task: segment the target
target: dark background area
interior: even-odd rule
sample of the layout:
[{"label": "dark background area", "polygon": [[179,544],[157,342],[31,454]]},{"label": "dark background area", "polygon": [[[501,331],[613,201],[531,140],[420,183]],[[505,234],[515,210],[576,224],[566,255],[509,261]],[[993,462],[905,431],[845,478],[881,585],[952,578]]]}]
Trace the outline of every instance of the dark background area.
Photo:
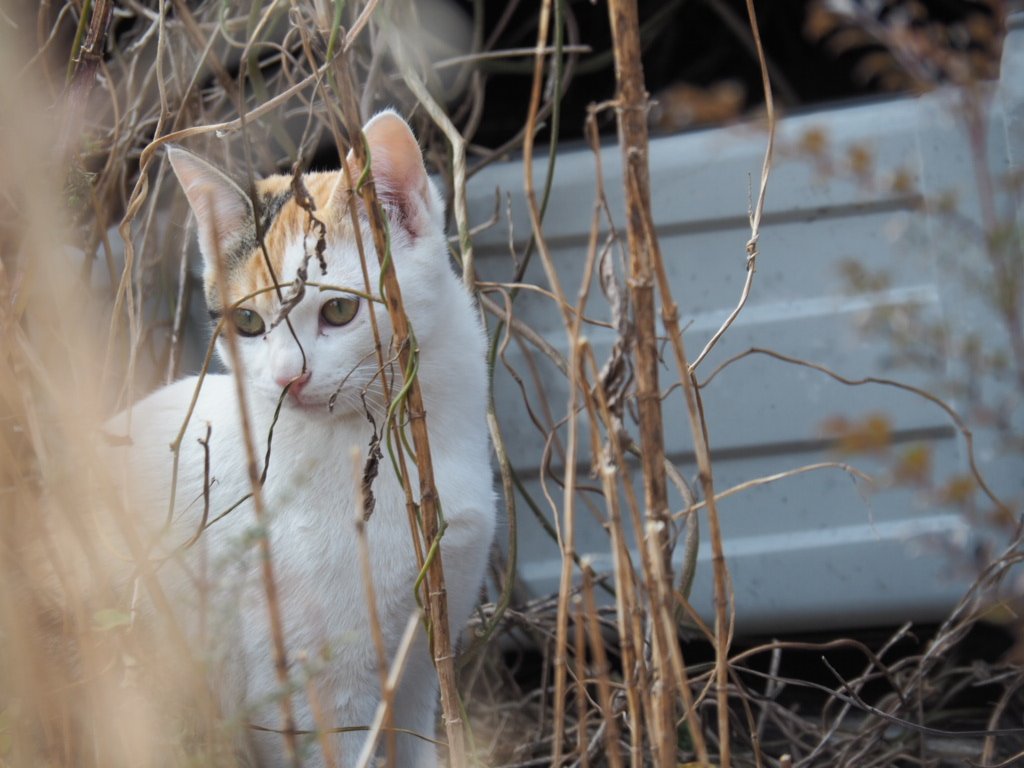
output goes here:
[{"label": "dark background area", "polygon": [[[773,80],[776,105],[787,110],[914,90],[914,78],[901,72],[900,63],[859,24],[835,17],[832,28],[813,12],[825,6],[815,0],[759,0],[755,4],[761,35]],[[736,115],[754,110],[763,103],[760,72],[751,37],[745,0],[640,0],[639,5],[646,85],[654,98],[673,98],[664,91],[684,83],[698,90],[728,84],[737,95]],[[577,41],[590,46],[593,52],[579,55],[571,81],[563,94],[560,139],[582,138],[587,106],[614,96],[614,76],[607,5],[586,0],[561,0],[567,43]],[[881,1],[860,3],[865,20],[877,20],[880,24],[905,23],[915,29],[929,28],[956,49],[978,49],[994,65],[987,76],[995,75],[999,55],[992,56],[987,31],[1001,27],[999,3],[982,0]],[[484,64],[488,78],[483,119],[473,142],[486,147],[496,147],[509,140],[522,125],[529,100],[533,63],[530,58]],[[494,49],[536,46],[538,2],[517,2],[509,20],[500,26],[507,3],[483,3],[485,38],[497,34]],[[602,130],[615,131],[610,115],[602,124]],[[472,2],[460,0],[467,13],[472,13]],[[699,119],[684,127],[694,127],[709,122]]]}]

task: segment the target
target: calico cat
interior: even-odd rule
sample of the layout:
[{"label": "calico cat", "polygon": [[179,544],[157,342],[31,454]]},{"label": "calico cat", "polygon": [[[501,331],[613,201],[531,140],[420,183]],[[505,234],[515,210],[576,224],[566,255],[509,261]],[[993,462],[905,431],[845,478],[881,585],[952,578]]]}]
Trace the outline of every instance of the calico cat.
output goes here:
[{"label": "calico cat", "polygon": [[[358,479],[374,430],[385,423],[383,377],[395,392],[403,384],[384,305],[342,290],[309,286],[283,322],[276,322],[300,269],[307,269],[311,282],[378,294],[379,271],[364,210],[359,217],[370,280],[365,281],[348,210],[349,189],[343,172],[310,173],[301,177],[326,232],[322,263],[315,251],[320,231],[294,196],[290,177],[274,176],[256,182],[262,249],[250,196],[212,165],[178,147],[167,154],[194,213],[205,266],[205,292],[211,315],[235,324],[241,371],[205,378],[182,443],[172,524],[163,527],[171,493],[172,457],[168,450],[183,422],[198,379],[189,377],[150,395],[130,409],[130,446],[119,449],[128,465],[132,504],[162,538],[152,551],[174,554],[158,571],[161,582],[178,603],[184,623],[210,665],[225,717],[269,728],[281,727],[278,685],[251,498],[217,519],[251,492],[235,377],[244,384],[259,461],[264,459],[273,422],[271,450],[262,488],[269,542],[283,624],[297,729],[316,729],[305,682],[311,678],[326,729],[370,725],[380,697],[378,660],[372,640],[355,528],[362,515]],[[389,221],[391,252],[419,350],[418,376],[425,404],[436,483],[447,525],[441,545],[453,637],[465,622],[478,595],[494,529],[495,508],[485,415],[487,392],[484,333],[470,296],[449,265],[441,199],[426,173],[418,144],[402,117],[385,111],[364,126],[376,188]],[[380,623],[390,658],[415,608],[414,585],[418,571],[404,493],[386,452],[372,486],[375,506],[365,525]],[[427,738],[400,732],[395,739],[397,766],[435,766],[436,677],[421,626],[395,702],[394,726]],[[261,767],[286,764],[282,735],[249,729],[249,759]],[[360,731],[329,736],[340,765],[354,765],[366,735]],[[304,736],[304,766],[325,764],[317,740]],[[372,311],[383,343],[383,371],[374,346]],[[219,293],[216,258],[221,258],[228,292]],[[129,433],[129,415],[121,414],[110,429]],[[208,525],[192,546],[181,548],[201,526],[205,506]],[[266,256],[282,289],[260,292],[274,284]],[[349,157],[353,180],[361,176]]]}]

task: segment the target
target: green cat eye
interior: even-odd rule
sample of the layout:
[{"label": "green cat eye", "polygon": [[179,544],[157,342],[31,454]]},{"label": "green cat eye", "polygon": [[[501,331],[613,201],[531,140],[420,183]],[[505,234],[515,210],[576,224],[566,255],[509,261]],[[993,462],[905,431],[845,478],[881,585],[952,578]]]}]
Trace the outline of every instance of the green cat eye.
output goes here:
[{"label": "green cat eye", "polygon": [[265,324],[261,316],[253,310],[242,308],[236,308],[232,313],[232,321],[237,331],[240,335],[249,337],[261,335],[265,332]]},{"label": "green cat eye", "polygon": [[320,315],[324,322],[332,326],[342,326],[348,324],[354,318],[359,305],[359,300],[356,298],[336,298],[327,302],[322,306]]}]

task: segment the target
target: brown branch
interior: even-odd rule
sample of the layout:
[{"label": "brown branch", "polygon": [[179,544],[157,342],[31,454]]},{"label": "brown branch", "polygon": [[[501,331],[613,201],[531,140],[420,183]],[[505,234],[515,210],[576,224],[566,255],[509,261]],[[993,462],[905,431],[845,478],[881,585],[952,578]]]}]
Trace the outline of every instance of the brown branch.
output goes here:
[{"label": "brown branch", "polygon": [[[635,365],[646,522],[643,530],[644,548],[650,552],[652,612],[655,714],[654,731],[656,743],[654,751],[658,765],[673,765],[676,761],[676,712],[673,676],[667,673],[675,655],[668,645],[678,645],[673,625],[663,619],[673,615],[669,536],[669,518],[664,453],[663,425],[658,374],[659,357],[656,326],[655,271],[662,258],[652,222],[647,129],[648,100],[641,61],[640,27],[636,3],[628,0],[610,0],[609,11],[617,86],[617,119],[619,142],[623,157],[623,181],[626,210],[626,228],[629,251],[629,287],[633,310]],[[720,714],[723,741],[722,766],[728,768],[727,717]]]}]

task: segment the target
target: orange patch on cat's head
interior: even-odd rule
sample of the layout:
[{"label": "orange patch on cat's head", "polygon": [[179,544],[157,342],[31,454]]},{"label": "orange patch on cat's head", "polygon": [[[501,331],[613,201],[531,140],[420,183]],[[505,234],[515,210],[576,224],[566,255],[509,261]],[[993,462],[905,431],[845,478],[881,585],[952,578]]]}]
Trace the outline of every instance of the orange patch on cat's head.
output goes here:
[{"label": "orange patch on cat's head", "polygon": [[[350,182],[363,172],[350,153],[341,171],[304,174],[301,179],[304,190],[299,196],[312,198],[312,206],[298,204],[291,175],[278,175],[257,181],[252,193],[210,163],[180,147],[168,146],[167,156],[196,216],[200,245],[206,265],[206,298],[213,315],[254,293],[294,279],[295,263],[285,263],[291,246],[305,243],[307,236],[320,237],[320,230],[311,216],[323,223],[328,242],[348,241],[353,236],[352,221],[347,209],[350,199]],[[407,123],[394,112],[384,111],[365,124],[364,132],[377,195],[391,224],[393,233],[402,233],[412,241],[442,226],[442,201],[428,180],[419,146]],[[218,289],[218,265],[224,265],[227,284],[224,297]],[[258,304],[273,300],[263,296],[252,299]]]},{"label": "orange patch on cat's head", "polygon": [[[284,257],[290,244],[303,241],[307,233],[315,237],[319,236],[319,228],[312,220],[309,212],[296,201],[291,176],[276,175],[258,181],[255,186],[260,209],[256,215],[260,221],[265,255],[256,231],[246,242],[248,252],[239,254],[232,259],[228,276],[227,305],[250,294],[278,283],[290,282],[295,275],[285,273]],[[312,214],[325,225],[328,241],[350,236],[351,224],[349,218],[339,207],[337,191],[340,179],[342,187],[347,186],[340,171],[307,173],[302,176],[302,183],[312,200],[313,206]],[[208,300],[216,298],[215,275],[209,275],[206,287]]]}]

